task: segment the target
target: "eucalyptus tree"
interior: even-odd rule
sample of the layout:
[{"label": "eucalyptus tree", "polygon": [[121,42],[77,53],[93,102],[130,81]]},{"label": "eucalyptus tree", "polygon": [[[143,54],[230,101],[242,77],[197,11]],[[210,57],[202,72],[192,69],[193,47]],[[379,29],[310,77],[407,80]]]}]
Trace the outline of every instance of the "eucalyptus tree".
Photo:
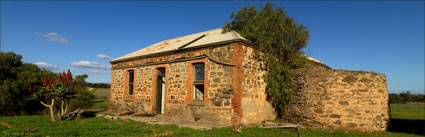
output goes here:
[{"label": "eucalyptus tree", "polygon": [[223,28],[224,31],[235,31],[245,38],[252,42],[252,46],[256,49],[254,53],[258,60],[264,63],[262,68],[267,72],[265,78],[267,84],[266,91],[268,100],[270,100],[275,108],[280,113],[282,113],[283,108],[292,98],[294,84],[292,71],[297,68],[304,67],[308,64],[301,50],[306,47],[309,37],[309,32],[306,26],[300,23],[295,22],[294,19],[289,16],[282,7],[276,7],[270,2],[258,9],[254,6],[250,7],[245,7],[235,13],[231,13],[231,22],[225,24]]}]

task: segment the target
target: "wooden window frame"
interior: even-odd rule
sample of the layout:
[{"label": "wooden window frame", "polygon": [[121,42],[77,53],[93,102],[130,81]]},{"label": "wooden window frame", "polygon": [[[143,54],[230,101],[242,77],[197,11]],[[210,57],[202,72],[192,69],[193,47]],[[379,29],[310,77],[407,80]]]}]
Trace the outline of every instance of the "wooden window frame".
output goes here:
[{"label": "wooden window frame", "polygon": [[[206,86],[205,80],[206,68],[205,62],[195,62],[197,63],[192,63],[192,70],[193,76],[192,74],[193,79],[192,88],[192,101],[197,102],[202,102],[202,105],[205,99],[206,99],[205,90],[205,84]],[[196,80],[196,69],[195,65],[198,64],[202,64],[204,69],[204,78],[201,82],[200,80]],[[196,90],[195,86],[198,85],[203,85],[204,89],[203,87],[203,95],[202,99],[196,99]]]},{"label": "wooden window frame", "polygon": [[[133,96],[134,94],[134,89],[135,85],[134,87],[135,75],[135,71],[133,70],[127,70],[128,79],[126,80],[128,80],[127,91],[127,95],[129,96]],[[132,81],[131,79],[130,72],[132,72]],[[130,90],[131,88],[131,92]]]},{"label": "wooden window frame", "polygon": [[[135,91],[137,78],[136,73],[137,73],[136,68],[126,68],[128,69],[124,69],[125,74],[124,85],[123,84],[124,88],[124,93],[123,97],[125,101],[131,101],[135,99],[135,95],[133,94],[137,93]],[[129,94],[130,84],[130,73],[128,72],[133,71],[133,80],[132,87],[133,91],[132,94]]]},{"label": "wooden window frame", "polygon": [[[186,87],[187,89],[185,99],[185,105],[194,106],[208,106],[210,102],[209,101],[209,90],[208,92],[209,86],[208,76],[209,66],[210,64],[208,58],[201,58],[203,59],[191,60],[187,62],[186,69],[187,71],[189,76],[187,81],[186,82]],[[198,63],[203,63],[204,65],[204,82],[203,80],[204,88],[204,96],[203,100],[194,100],[193,95],[194,87],[194,83],[197,84],[197,83],[194,76],[193,77],[194,71],[193,67],[194,68],[193,64],[197,64]],[[199,82],[200,85],[202,82]]]}]

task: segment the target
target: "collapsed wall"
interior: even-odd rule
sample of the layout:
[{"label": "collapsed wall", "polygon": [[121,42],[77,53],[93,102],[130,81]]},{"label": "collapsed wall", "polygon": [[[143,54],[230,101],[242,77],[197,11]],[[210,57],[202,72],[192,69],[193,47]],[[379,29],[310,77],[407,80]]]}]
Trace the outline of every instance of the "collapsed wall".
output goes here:
[{"label": "collapsed wall", "polygon": [[296,70],[296,78],[297,88],[294,94],[293,99],[286,107],[283,118],[307,127],[354,130],[369,131],[381,131],[386,130],[389,117],[388,94],[387,83],[385,75],[372,72],[357,71],[337,70],[333,70],[322,67],[314,67],[310,68]]},{"label": "collapsed wall", "polygon": [[267,100],[266,89],[266,83],[264,78],[267,72],[261,68],[262,64],[257,58],[254,53],[254,49],[250,47],[243,47],[245,55],[242,62],[244,78],[241,81],[243,90],[242,107],[243,111],[242,124],[257,124],[267,120],[274,120],[276,117],[276,113],[271,103]]}]

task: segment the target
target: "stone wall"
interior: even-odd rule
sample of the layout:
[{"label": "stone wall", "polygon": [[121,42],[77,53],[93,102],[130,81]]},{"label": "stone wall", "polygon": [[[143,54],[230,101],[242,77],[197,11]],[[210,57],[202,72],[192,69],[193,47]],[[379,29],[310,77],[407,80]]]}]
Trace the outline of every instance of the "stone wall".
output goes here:
[{"label": "stone wall", "polygon": [[385,75],[372,72],[338,70],[332,70],[321,67],[313,67],[313,68],[297,70],[297,90],[292,101],[288,104],[283,117],[287,120],[301,124],[308,127],[312,127],[336,129],[358,130],[365,131],[382,131],[386,130],[389,117],[388,96],[387,83]]},{"label": "stone wall", "polygon": [[254,52],[253,48],[248,47],[244,47],[245,56],[244,56],[242,64],[243,68],[243,73],[244,75],[242,87],[243,87],[243,94],[242,103],[243,113],[242,124],[249,124],[260,123],[266,120],[273,120],[277,117],[273,107],[266,99],[266,94],[265,90],[266,88],[266,84],[264,78],[266,72],[260,68],[262,64],[258,61],[256,57],[253,56]]},{"label": "stone wall", "polygon": [[[232,104],[232,100],[234,97],[233,77],[235,65],[232,60],[234,56],[234,46],[243,47],[239,44],[229,44],[220,46],[181,52],[173,54],[155,57],[149,57],[128,61],[116,63],[112,63],[111,82],[111,109],[115,111],[133,111],[137,113],[154,113],[155,103],[155,85],[156,68],[161,67],[165,67],[166,71],[165,80],[166,78],[165,99],[165,115],[192,120],[196,117],[202,118],[199,120],[211,121],[223,125],[230,125],[233,111]],[[192,104],[192,84],[193,80],[192,63],[197,63],[202,61],[206,66],[205,89],[205,100],[203,104]],[[135,77],[134,86],[134,91],[133,96],[128,96],[127,70],[134,70]]]},{"label": "stone wall", "polygon": [[138,113],[144,113],[151,112],[152,108],[151,100],[152,78],[153,80],[152,71],[152,66],[145,66],[143,67],[139,67],[135,69],[134,93],[133,97],[128,97],[127,92],[126,77],[127,79],[126,73],[125,73],[127,69],[120,69],[112,70],[111,74],[112,79],[111,84],[111,106],[114,110],[121,111],[134,111]]},{"label": "stone wall", "polygon": [[113,80],[114,85],[111,84],[111,96],[111,100],[121,100],[123,99],[124,91],[124,75],[123,71],[125,70],[112,70],[111,73],[111,83],[112,83]]},{"label": "stone wall", "polygon": [[[244,46],[240,43],[232,43],[230,44],[178,52],[172,54],[153,57],[146,57],[112,64],[111,81],[111,109],[115,111],[133,111],[137,113],[154,113],[156,88],[156,69],[161,66],[166,68],[165,80],[166,84],[165,90],[164,115],[189,120],[198,117],[202,121],[214,122],[220,125],[229,125],[241,123],[246,124],[255,124],[267,120],[272,120],[276,118],[276,114],[272,106],[266,99],[266,84],[264,80],[265,73],[261,68],[261,62],[257,61],[252,48]],[[319,65],[311,68],[296,70],[297,84],[293,99],[285,109],[284,119],[309,127],[371,131],[386,130],[388,118],[389,120],[388,95],[385,75],[371,72],[337,70],[333,70]],[[205,62],[205,98],[203,102],[193,103],[192,98],[193,78],[192,63]],[[128,70],[135,70],[134,92],[133,96],[128,96]]]}]

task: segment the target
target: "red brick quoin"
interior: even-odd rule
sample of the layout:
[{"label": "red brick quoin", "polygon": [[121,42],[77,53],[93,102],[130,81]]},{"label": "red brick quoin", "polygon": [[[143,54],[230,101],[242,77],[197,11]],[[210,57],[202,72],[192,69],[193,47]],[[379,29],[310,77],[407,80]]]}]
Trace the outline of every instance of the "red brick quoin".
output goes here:
[{"label": "red brick quoin", "polygon": [[242,107],[241,102],[243,96],[243,92],[242,83],[244,75],[243,76],[242,64],[244,53],[242,46],[243,45],[237,44],[231,44],[231,46],[234,51],[234,56],[231,61],[231,63],[235,65],[233,69],[232,86],[234,93],[234,98],[233,96],[231,105],[233,109],[233,115],[232,113],[231,123],[232,125],[236,125],[240,123],[243,115],[243,111]]}]

